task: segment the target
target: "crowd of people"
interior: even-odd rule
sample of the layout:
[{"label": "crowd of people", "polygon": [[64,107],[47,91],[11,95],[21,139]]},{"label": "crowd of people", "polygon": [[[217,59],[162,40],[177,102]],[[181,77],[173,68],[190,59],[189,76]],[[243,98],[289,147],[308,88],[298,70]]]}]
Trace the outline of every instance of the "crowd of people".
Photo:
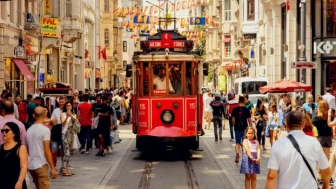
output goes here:
[{"label": "crowd of people", "polygon": [[[335,113],[336,105],[335,98],[331,93],[331,89],[327,87],[325,95],[318,95],[315,103],[312,94],[306,94],[306,102],[301,103],[299,99],[294,97],[289,93],[280,94],[280,100],[274,99],[270,100],[268,107],[266,107],[262,99],[258,100],[255,108],[247,93],[238,97],[232,92],[225,96],[219,93],[214,93],[209,90],[203,96],[204,117],[205,125],[204,129],[209,129],[213,121],[215,141],[218,142],[218,132],[220,140],[222,140],[222,121],[225,116],[229,119],[230,131],[230,141],[236,143],[235,148],[235,162],[238,164],[241,158],[241,166],[240,173],[245,174],[245,188],[256,188],[256,175],[260,173],[260,166],[261,150],[267,151],[265,140],[269,137],[271,148],[271,154],[268,165],[269,170],[266,188],[318,188],[313,185],[323,184],[323,188],[328,188],[334,181],[329,174],[334,172],[336,164],[336,148],[331,152],[332,144],[332,140],[336,133],[335,128],[336,124]],[[221,108],[214,107],[215,104],[219,104]]]},{"label": "crowd of people", "polygon": [[[1,131],[0,138],[0,169],[5,171],[0,171],[0,178],[1,188],[8,188],[23,189],[27,188],[26,178],[28,170],[35,184],[38,189],[48,189],[50,184],[49,177],[50,173],[54,180],[58,174],[65,176],[74,176],[73,169],[70,164],[70,157],[77,148],[81,154],[89,154],[93,146],[99,150],[96,156],[104,156],[109,153],[112,153],[112,144],[120,142],[118,127],[120,125],[130,124],[131,118],[131,111],[132,103],[131,98],[132,90],[122,88],[114,90],[79,91],[75,90],[71,96],[45,97],[37,90],[34,95],[29,94],[25,100],[20,96],[16,96],[14,101],[12,94],[5,91],[2,92],[0,102],[0,127]],[[56,169],[58,156],[61,156],[61,165],[59,171]]]}]

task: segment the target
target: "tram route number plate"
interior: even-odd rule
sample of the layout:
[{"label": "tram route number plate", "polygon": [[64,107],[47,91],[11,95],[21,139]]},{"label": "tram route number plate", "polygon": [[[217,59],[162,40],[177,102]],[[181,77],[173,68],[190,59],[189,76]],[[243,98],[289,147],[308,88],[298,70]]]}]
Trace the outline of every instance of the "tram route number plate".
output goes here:
[{"label": "tram route number plate", "polygon": [[164,140],[162,141],[167,142],[172,142],[177,140],[174,138],[170,138],[166,137],[162,139]]}]

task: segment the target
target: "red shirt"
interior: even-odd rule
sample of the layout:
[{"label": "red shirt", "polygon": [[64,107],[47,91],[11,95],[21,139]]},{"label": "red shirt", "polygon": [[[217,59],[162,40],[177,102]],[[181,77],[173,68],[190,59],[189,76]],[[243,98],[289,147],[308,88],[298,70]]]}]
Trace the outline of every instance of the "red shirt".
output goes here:
[{"label": "red shirt", "polygon": [[80,117],[79,121],[82,127],[83,126],[91,126],[92,113],[91,115],[91,113],[92,105],[86,102],[82,103],[78,106],[78,112],[80,113]]},{"label": "red shirt", "polygon": [[18,106],[19,117],[19,121],[23,122],[21,123],[26,123],[28,114],[27,111],[28,105],[25,103],[24,102],[20,102],[20,104]]}]

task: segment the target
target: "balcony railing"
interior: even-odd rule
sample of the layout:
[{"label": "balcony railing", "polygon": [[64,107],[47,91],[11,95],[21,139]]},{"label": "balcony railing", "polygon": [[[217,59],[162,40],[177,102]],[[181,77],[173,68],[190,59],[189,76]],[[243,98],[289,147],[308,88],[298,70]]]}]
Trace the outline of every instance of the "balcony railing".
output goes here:
[{"label": "balcony railing", "polygon": [[24,27],[25,30],[32,30],[36,31],[40,30],[41,24],[40,25],[40,20],[38,16],[31,13],[27,13],[26,15],[26,19]]}]

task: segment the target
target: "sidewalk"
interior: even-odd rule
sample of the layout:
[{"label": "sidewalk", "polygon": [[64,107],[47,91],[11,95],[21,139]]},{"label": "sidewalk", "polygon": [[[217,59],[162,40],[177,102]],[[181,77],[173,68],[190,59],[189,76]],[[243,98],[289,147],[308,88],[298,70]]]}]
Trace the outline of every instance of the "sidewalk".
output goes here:
[{"label": "sidewalk", "polygon": [[[240,157],[240,161],[238,164],[234,162],[236,153],[235,152],[235,142],[230,142],[229,122],[226,119],[225,126],[225,130],[223,130],[223,140],[218,142],[214,142],[214,134],[213,125],[211,124],[210,130],[205,130],[205,135],[201,137],[201,143],[200,147],[206,149],[206,147],[209,151],[205,150],[206,153],[210,153],[217,163],[221,168],[235,189],[245,189],[244,185],[245,175],[240,173],[240,165],[242,157]],[[269,138],[266,138],[266,145],[267,151],[261,150],[262,157],[261,160],[261,174],[257,176],[257,188],[261,189],[265,188],[265,185],[268,171],[267,166],[268,160],[270,156],[271,147],[269,142]]]},{"label": "sidewalk", "polygon": [[[122,142],[118,144],[113,144],[113,150],[112,154],[108,154],[103,157],[99,157],[95,156],[98,151],[97,149],[92,149],[89,155],[80,154],[77,149],[71,157],[70,164],[75,170],[71,170],[75,175],[69,177],[60,175],[59,174],[55,180],[51,180],[51,185],[50,189],[101,189],[105,188],[105,187],[121,161],[130,147],[133,141],[134,136],[128,126],[121,126],[120,133],[120,137],[122,138]],[[59,171],[61,163],[61,158],[58,158],[57,167]],[[35,189],[34,185],[31,181],[29,189]]]}]

